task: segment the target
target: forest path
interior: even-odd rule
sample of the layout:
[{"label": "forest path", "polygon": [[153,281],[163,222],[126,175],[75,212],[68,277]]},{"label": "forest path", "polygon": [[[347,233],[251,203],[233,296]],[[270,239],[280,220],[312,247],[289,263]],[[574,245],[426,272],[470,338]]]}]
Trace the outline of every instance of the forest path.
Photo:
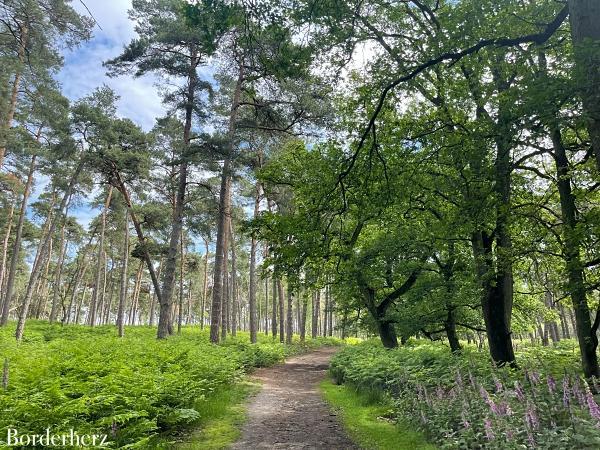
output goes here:
[{"label": "forest path", "polygon": [[249,417],[242,429],[241,439],[231,447],[236,450],[267,449],[333,449],[356,450],[360,449],[347,436],[336,416],[330,409],[319,393],[318,384],[324,378],[330,358],[340,349],[333,347],[324,347],[313,352],[289,359],[283,364],[270,368],[260,369],[253,373],[253,378],[262,384],[262,390],[254,397],[249,405]]}]

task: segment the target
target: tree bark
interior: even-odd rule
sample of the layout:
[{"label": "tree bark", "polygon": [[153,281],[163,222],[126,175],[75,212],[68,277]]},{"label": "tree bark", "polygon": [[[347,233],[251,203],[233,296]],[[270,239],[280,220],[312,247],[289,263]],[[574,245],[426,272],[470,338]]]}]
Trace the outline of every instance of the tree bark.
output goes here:
[{"label": "tree bark", "polygon": [[54,323],[57,317],[59,308],[59,298],[62,298],[62,277],[64,261],[68,244],[65,238],[66,219],[67,214],[66,212],[61,231],[59,256],[55,272],[53,290],[53,295],[49,319],[50,323]]},{"label": "tree bark", "polygon": [[5,283],[7,270],[6,266],[8,261],[8,251],[9,241],[11,234],[13,222],[15,205],[16,201],[12,201],[8,217],[6,230],[3,241],[1,265],[0,266],[0,317],[2,314],[3,308],[3,304],[6,290],[5,287]]},{"label": "tree bark", "polygon": [[271,323],[272,329],[272,336],[274,341],[276,339],[278,330],[277,321],[278,296],[277,281],[274,277],[272,280],[272,319]]},{"label": "tree bark", "polygon": [[[257,302],[256,298],[257,288],[256,263],[258,241],[257,240],[256,233],[252,233],[251,240],[250,256],[249,279],[249,303],[250,325],[250,338],[252,344],[257,342],[258,321],[257,314]],[[256,192],[254,206],[254,219],[258,218],[261,196],[261,184],[257,182],[256,185]]]},{"label": "tree bark", "polygon": [[0,319],[0,326],[5,326],[8,322],[9,312],[13,294],[14,286],[21,247],[22,233],[27,211],[27,203],[31,190],[37,155],[33,155],[31,159],[29,170],[20,207],[19,216],[15,233],[10,265],[6,285],[6,289],[4,297],[2,312]]},{"label": "tree bark", "polygon": [[596,0],[568,0],[571,35],[575,51],[576,71],[583,87],[581,94],[584,112],[587,120],[587,127],[597,166],[600,171],[600,88],[600,72],[598,68],[600,64],[600,3]]},{"label": "tree bark", "polygon": [[320,311],[321,307],[320,300],[320,289],[318,289],[315,294],[315,298],[313,314],[312,319],[312,326],[311,335],[314,340],[318,335],[318,328],[320,316]]},{"label": "tree bark", "polygon": [[0,126],[0,139],[3,139],[0,143],[0,170],[4,164],[4,160],[6,152],[7,139],[9,130],[12,126],[12,124],[16,110],[19,89],[23,71],[23,67],[25,63],[26,50],[28,45],[29,37],[29,23],[17,24],[20,29],[18,55],[19,65],[15,73],[12,88],[10,101],[8,107],[7,114]]},{"label": "tree bark", "polygon": [[104,288],[101,277],[103,268],[105,267],[106,262],[104,259],[104,241],[106,226],[106,218],[112,197],[112,185],[110,185],[107,192],[101,218],[100,232],[99,235],[98,246],[97,263],[95,275],[95,281],[90,306],[90,312],[89,325],[93,328],[96,324],[97,305],[101,303],[104,292]]},{"label": "tree bark", "polygon": [[128,267],[129,257],[129,218],[128,212],[126,209],[125,216],[124,236],[123,253],[119,297],[119,301],[117,315],[117,328],[119,337],[124,337],[124,316],[125,312],[129,281]]},{"label": "tree bark", "polygon": [[[36,285],[41,273],[41,268],[34,265],[23,301],[19,317],[15,334],[17,341],[21,340],[24,332],[25,324],[35,285]],[[85,157],[83,154],[75,170],[72,175],[59,207],[57,216],[61,214],[72,194],[74,187],[85,164]],[[48,233],[46,237],[42,239],[40,247],[40,255],[44,257],[49,247],[51,238],[54,233],[56,226],[56,215],[49,225]]]},{"label": "tree bark", "polygon": [[200,315],[200,328],[202,329],[204,328],[205,312],[207,296],[208,280],[208,267],[209,249],[209,245],[208,240],[204,239],[205,246],[204,269],[203,289],[202,300]]},{"label": "tree bark", "polygon": [[278,279],[277,282],[278,293],[279,305],[279,325],[280,342],[284,344],[285,338],[285,309],[284,307],[285,299],[283,286],[281,280]]},{"label": "tree bark", "polygon": [[287,311],[287,323],[286,344],[292,344],[293,326],[293,292],[288,282]]},{"label": "tree bark", "polygon": [[236,130],[236,122],[240,101],[242,86],[244,79],[244,73],[243,64],[240,64],[238,78],[235,87],[229,121],[227,154],[225,156],[221,177],[221,183],[219,201],[219,214],[217,224],[217,233],[213,282],[213,287],[210,340],[214,343],[219,343],[219,322],[221,318],[224,294],[223,284],[223,279],[226,274],[226,266],[224,262],[226,255],[225,251],[228,232],[227,226],[231,215],[231,168],[234,146],[234,142]]},{"label": "tree bark", "polygon": [[592,326],[584,281],[583,266],[581,259],[581,244],[579,236],[577,213],[574,195],[572,191],[569,164],[559,128],[555,127],[551,132],[557,176],[563,226],[563,257],[565,261],[568,280],[568,288],[575,314],[576,331],[582,362],[584,374],[587,378],[600,376],[600,371],[597,354],[598,340],[596,333]]},{"label": "tree bark", "polygon": [[232,312],[231,317],[231,332],[232,336],[236,336],[238,324],[237,320],[238,310],[238,297],[237,274],[237,263],[235,245],[235,238],[232,221],[230,219],[230,235],[231,257],[231,308]]}]

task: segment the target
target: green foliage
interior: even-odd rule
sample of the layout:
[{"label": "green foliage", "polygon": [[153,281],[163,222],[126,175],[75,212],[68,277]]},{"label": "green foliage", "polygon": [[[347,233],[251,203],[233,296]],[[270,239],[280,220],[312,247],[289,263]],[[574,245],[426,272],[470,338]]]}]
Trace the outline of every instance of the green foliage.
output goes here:
[{"label": "green foliage", "polygon": [[389,350],[374,342],[347,347],[333,357],[330,370],[335,382],[348,384],[363,392],[392,396],[394,415],[401,421],[408,421],[423,431],[442,448],[542,448],[547,449],[574,448],[597,448],[600,442],[600,410],[587,384],[579,375],[581,369],[574,341],[561,341],[557,348],[544,348],[521,344],[517,356],[523,365],[522,369],[496,368],[490,364],[486,355],[466,346],[461,355],[451,355],[443,344],[412,340],[407,346]]},{"label": "green foliage", "polygon": [[297,340],[289,347],[266,338],[258,345],[250,345],[244,334],[219,346],[209,344],[207,334],[193,327],[185,327],[182,334],[165,341],[156,341],[152,327],[133,327],[127,330],[125,338],[119,340],[113,327],[52,326],[42,322],[30,322],[24,341],[19,345],[13,341],[14,326],[1,329],[0,355],[9,361],[9,389],[0,393],[0,428],[15,427],[22,433],[40,433],[49,427],[56,433],[67,432],[71,427],[81,434],[108,434],[113,448],[129,445],[143,448],[160,437],[191,426],[203,418],[202,402],[241,378],[246,371],[278,362],[286,356],[333,341],[325,339],[309,341],[303,346]]},{"label": "green foliage", "polygon": [[436,447],[427,443],[424,437],[420,432],[412,430],[405,424],[392,422],[389,417],[391,410],[391,403],[380,396],[375,398],[367,393],[355,390],[349,386],[334,385],[330,380],[325,380],[320,386],[325,398],[334,408],[340,412],[345,427],[362,448],[370,450],[391,450],[400,449],[431,450]]}]

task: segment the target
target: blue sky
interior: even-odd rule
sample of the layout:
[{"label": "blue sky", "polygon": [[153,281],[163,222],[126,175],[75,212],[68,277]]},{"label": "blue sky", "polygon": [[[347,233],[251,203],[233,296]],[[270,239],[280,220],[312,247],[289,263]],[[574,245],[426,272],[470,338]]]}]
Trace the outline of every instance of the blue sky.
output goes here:
[{"label": "blue sky", "polygon": [[[151,129],[156,118],[162,116],[165,111],[156,87],[157,79],[151,76],[136,78],[126,76],[115,78],[107,78],[103,62],[118,55],[126,44],[135,36],[133,24],[129,19],[127,12],[131,5],[131,0],[83,0],[99,24],[94,27],[92,39],[71,50],[66,50],[64,54],[64,66],[56,77],[61,84],[63,94],[73,101],[89,94],[104,84],[112,88],[120,97],[118,104],[118,115],[129,118],[146,130]],[[84,201],[81,205],[71,208],[70,213],[86,228],[99,211],[91,207]],[[30,202],[34,202],[47,184],[49,180],[42,178],[37,180],[37,185]],[[80,0],[72,0],[72,6],[82,14],[89,15]]]}]

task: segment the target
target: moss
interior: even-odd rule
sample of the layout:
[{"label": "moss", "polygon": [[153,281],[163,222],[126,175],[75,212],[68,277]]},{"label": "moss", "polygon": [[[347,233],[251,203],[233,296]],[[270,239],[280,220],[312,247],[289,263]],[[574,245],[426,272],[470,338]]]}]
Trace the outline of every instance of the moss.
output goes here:
[{"label": "moss", "polygon": [[390,407],[384,398],[355,391],[349,386],[333,384],[331,380],[327,379],[321,383],[320,387],[326,400],[341,416],[345,428],[353,439],[363,448],[367,450],[435,450],[435,446],[427,442],[423,434],[411,429],[407,425],[386,419],[390,412]]}]

